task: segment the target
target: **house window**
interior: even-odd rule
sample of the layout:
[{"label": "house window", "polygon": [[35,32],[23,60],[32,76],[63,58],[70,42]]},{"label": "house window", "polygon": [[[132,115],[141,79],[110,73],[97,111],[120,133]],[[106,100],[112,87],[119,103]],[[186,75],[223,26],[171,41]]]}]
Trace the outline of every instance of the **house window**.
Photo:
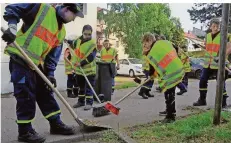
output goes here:
[{"label": "house window", "polygon": [[84,15],[87,15],[87,3],[82,3],[81,5],[80,3],[80,8]]},{"label": "house window", "polygon": [[116,41],[116,46],[118,49],[119,45],[119,41]]}]

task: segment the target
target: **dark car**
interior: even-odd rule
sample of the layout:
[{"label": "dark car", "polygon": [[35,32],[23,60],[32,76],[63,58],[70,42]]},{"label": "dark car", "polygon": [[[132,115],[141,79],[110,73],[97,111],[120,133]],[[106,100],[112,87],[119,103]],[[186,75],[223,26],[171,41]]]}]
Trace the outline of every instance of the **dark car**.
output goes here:
[{"label": "dark car", "polygon": [[202,58],[191,58],[190,56],[191,71],[189,74],[189,75],[198,79],[200,79],[202,72],[203,67],[203,63],[204,59]]},{"label": "dark car", "polygon": [[[192,69],[190,73],[189,72],[190,76],[194,77],[198,79],[200,79],[202,72],[204,60],[204,58],[194,58],[190,57],[190,59],[191,69]],[[213,75],[210,75],[209,79],[216,79],[216,75],[217,76],[215,72]],[[231,73],[229,73],[229,75],[230,77]],[[228,68],[231,69],[231,67]]]}]

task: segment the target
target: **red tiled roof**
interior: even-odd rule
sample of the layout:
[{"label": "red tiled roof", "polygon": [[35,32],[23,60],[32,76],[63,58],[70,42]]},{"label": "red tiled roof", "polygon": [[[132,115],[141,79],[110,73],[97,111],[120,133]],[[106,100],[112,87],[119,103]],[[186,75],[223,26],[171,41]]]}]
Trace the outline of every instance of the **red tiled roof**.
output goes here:
[{"label": "red tiled roof", "polygon": [[101,10],[105,11],[109,11],[107,9],[103,8],[97,7],[97,12],[101,11]]},{"label": "red tiled roof", "polygon": [[103,9],[99,7],[98,8],[97,6],[97,11],[99,11]]},{"label": "red tiled roof", "polygon": [[184,37],[197,40],[200,41],[204,41],[201,39],[197,38],[197,36],[191,33],[184,33]]}]

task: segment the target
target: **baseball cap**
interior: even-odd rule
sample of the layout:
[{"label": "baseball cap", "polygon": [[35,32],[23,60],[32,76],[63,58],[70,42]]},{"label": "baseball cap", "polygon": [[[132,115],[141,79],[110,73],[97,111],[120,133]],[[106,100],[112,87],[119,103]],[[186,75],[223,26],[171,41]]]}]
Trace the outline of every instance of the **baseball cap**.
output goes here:
[{"label": "baseball cap", "polygon": [[68,7],[69,10],[76,14],[76,16],[83,18],[84,18],[84,16],[82,12],[81,11],[80,7],[80,3],[63,3],[63,6]]}]

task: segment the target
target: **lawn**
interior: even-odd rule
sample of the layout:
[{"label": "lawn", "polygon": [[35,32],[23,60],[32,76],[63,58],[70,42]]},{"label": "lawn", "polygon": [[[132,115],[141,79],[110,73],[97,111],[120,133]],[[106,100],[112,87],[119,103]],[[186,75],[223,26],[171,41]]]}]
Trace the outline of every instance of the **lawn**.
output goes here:
[{"label": "lawn", "polygon": [[213,120],[213,111],[207,111],[209,112],[205,112],[198,114],[192,115],[182,118],[171,124],[164,124],[157,122],[155,122],[143,125],[136,126],[129,128],[126,129],[126,131],[130,137],[140,143],[185,143],[222,143],[230,143],[231,141],[231,113],[229,112],[222,112],[222,121],[223,123],[219,126],[213,126],[212,122]]},{"label": "lawn", "polygon": [[123,89],[132,87],[136,87],[137,85],[133,80],[132,78],[126,77],[116,77],[115,80],[115,89],[120,90],[118,89]]}]

